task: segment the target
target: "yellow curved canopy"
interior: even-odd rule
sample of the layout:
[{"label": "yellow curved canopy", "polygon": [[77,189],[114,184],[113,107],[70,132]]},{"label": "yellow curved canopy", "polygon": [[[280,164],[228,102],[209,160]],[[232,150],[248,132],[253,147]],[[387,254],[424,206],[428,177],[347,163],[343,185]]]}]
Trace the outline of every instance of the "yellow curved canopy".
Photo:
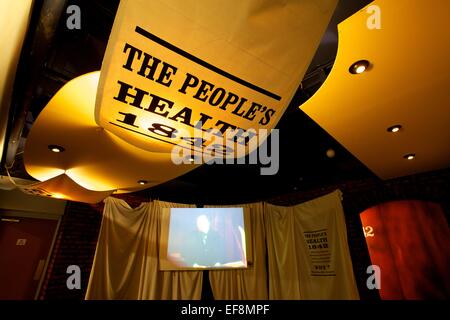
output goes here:
[{"label": "yellow curved canopy", "polygon": [[[385,179],[448,167],[450,163],[450,26],[448,18],[450,11],[450,1],[433,0],[429,1],[389,0],[377,0],[338,25],[339,41],[337,56],[331,72],[322,87],[306,102],[300,108],[381,178]],[[362,59],[368,60],[371,64],[368,70],[360,74],[350,74],[349,67],[355,62]],[[396,124],[402,125],[402,130],[394,134],[386,130]],[[404,156],[413,152],[416,157],[412,161],[405,160]]]},{"label": "yellow curved canopy", "polygon": [[[71,80],[58,91],[41,113],[34,124],[28,136],[24,154],[24,160],[26,169],[29,174],[40,181],[44,181],[64,173],[83,188],[94,191],[104,191],[113,190],[117,192],[131,192],[146,188],[167,181],[195,168],[195,164],[173,164],[170,153],[150,152],[138,148],[122,140],[98,126],[94,119],[95,100],[99,76],[99,72],[93,72]],[[57,145],[63,147],[66,151],[57,153],[51,151],[48,145]],[[138,180],[149,181],[144,185],[139,185]]]}]

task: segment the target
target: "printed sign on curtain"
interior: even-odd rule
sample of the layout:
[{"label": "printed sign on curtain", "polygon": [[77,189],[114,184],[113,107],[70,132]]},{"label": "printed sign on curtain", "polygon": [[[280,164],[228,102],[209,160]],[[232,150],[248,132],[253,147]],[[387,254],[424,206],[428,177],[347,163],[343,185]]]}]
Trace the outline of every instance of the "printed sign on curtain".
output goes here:
[{"label": "printed sign on curtain", "polygon": [[248,153],[258,146],[258,130],[274,128],[298,87],[319,43],[336,5],[337,0],[241,1],[203,1],[191,0],[181,1],[171,0],[167,1],[121,0],[104,58],[96,104],[96,123],[130,143],[148,151],[171,152],[174,145],[199,152],[212,151],[226,157],[235,157],[235,152]]},{"label": "printed sign on curtain", "polygon": [[312,231],[303,231],[304,239],[308,250],[310,261],[311,276],[336,276],[335,272],[334,267],[332,263],[332,254],[330,250],[328,235],[328,229],[324,227],[324,229]]}]

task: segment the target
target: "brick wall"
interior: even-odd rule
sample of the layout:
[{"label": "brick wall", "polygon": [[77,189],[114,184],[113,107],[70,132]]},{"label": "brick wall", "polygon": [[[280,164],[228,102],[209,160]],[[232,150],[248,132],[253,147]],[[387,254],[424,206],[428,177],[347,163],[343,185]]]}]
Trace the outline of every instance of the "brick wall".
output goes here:
[{"label": "brick wall", "polygon": [[[448,222],[450,214],[450,169],[446,169],[387,181],[382,181],[374,179],[351,181],[314,190],[296,192],[267,200],[268,202],[279,205],[293,205],[307,201],[326,194],[336,189],[340,189],[343,193],[343,201],[350,252],[356,279],[361,298],[365,300],[375,300],[380,298],[376,291],[367,289],[366,284],[367,275],[365,270],[371,263],[362,229],[359,213],[373,205],[392,200],[414,199],[438,202],[443,206]],[[95,250],[103,208],[103,204],[91,205],[72,202],[67,206],[65,215],[63,217],[40,296],[41,299],[84,299]],[[72,264],[80,265],[82,284],[81,290],[69,290],[66,286],[66,268]],[[145,192],[119,196],[131,206],[136,207],[142,202],[149,201]]]},{"label": "brick wall", "polygon": [[[43,284],[40,293],[40,299],[60,299],[83,300],[85,295],[94,256],[101,223],[103,208],[103,203],[93,205],[75,202],[68,202],[65,213],[62,219],[58,232],[57,237]],[[66,281],[69,275],[66,272],[68,265],[79,265],[81,272],[81,290],[75,289],[69,290],[66,285]],[[130,206],[135,207],[141,203],[147,201],[146,197],[141,193],[130,195],[119,195],[114,197],[123,198]]]},{"label": "brick wall", "polygon": [[[73,202],[68,202],[65,213],[62,219],[55,244],[41,291],[40,299],[83,299],[86,288],[93,259],[102,216],[103,204],[95,205],[91,205]],[[68,265],[78,265],[81,270],[81,290],[69,290],[66,285],[66,280],[69,275],[66,272]]]}]

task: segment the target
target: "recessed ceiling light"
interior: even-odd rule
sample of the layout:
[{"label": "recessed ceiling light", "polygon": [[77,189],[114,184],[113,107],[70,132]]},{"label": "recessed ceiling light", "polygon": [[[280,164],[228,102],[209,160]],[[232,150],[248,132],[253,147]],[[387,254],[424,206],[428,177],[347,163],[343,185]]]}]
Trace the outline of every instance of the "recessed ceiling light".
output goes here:
[{"label": "recessed ceiling light", "polygon": [[411,153],[409,154],[407,154],[402,157],[406,159],[408,160],[412,160],[415,159],[415,154]]},{"label": "recessed ceiling light", "polygon": [[328,158],[332,158],[335,157],[335,150],[331,148],[326,151],[326,155]]},{"label": "recessed ceiling light", "polygon": [[57,145],[50,145],[49,144],[48,149],[55,153],[65,152],[65,148],[61,146]]},{"label": "recessed ceiling light", "polygon": [[360,74],[366,71],[368,68],[370,64],[368,60],[359,60],[351,65],[349,69],[349,72],[352,74]]},{"label": "recessed ceiling light", "polygon": [[389,132],[395,133],[401,130],[402,126],[400,125],[394,125],[388,128],[387,129],[388,133]]},{"label": "recessed ceiling light", "polygon": [[140,180],[137,182],[141,185],[144,185],[148,183],[148,181],[146,180]]}]

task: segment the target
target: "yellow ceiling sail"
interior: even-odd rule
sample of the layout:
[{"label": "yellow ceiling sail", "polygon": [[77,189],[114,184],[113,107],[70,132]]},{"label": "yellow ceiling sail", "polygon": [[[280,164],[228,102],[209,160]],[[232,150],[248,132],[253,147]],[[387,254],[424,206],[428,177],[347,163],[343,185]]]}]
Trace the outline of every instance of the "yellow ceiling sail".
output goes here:
[{"label": "yellow ceiling sail", "polygon": [[[146,188],[167,181],[195,168],[196,164],[184,165],[176,165],[172,162],[170,153],[153,152],[145,151],[130,144],[103,129],[96,124],[94,118],[95,99],[99,76],[99,72],[94,72],[75,78],[63,86],[55,95],[41,113],[34,124],[28,136],[24,154],[25,168],[29,174],[40,181],[44,181],[64,173],[82,187],[92,191],[103,191],[130,192]],[[64,152],[52,152],[52,146],[62,147]]]},{"label": "yellow ceiling sail", "polygon": [[[336,59],[330,74],[319,90],[300,108],[370,169],[382,179],[386,179],[445,168],[450,165],[450,58],[450,25],[448,21],[450,10],[450,1],[434,0],[430,1],[388,0],[376,0],[338,25],[339,43]],[[361,73],[352,74],[350,68],[358,60],[368,60],[369,66]],[[395,125],[401,125],[402,129],[391,132],[387,129]]]}]

